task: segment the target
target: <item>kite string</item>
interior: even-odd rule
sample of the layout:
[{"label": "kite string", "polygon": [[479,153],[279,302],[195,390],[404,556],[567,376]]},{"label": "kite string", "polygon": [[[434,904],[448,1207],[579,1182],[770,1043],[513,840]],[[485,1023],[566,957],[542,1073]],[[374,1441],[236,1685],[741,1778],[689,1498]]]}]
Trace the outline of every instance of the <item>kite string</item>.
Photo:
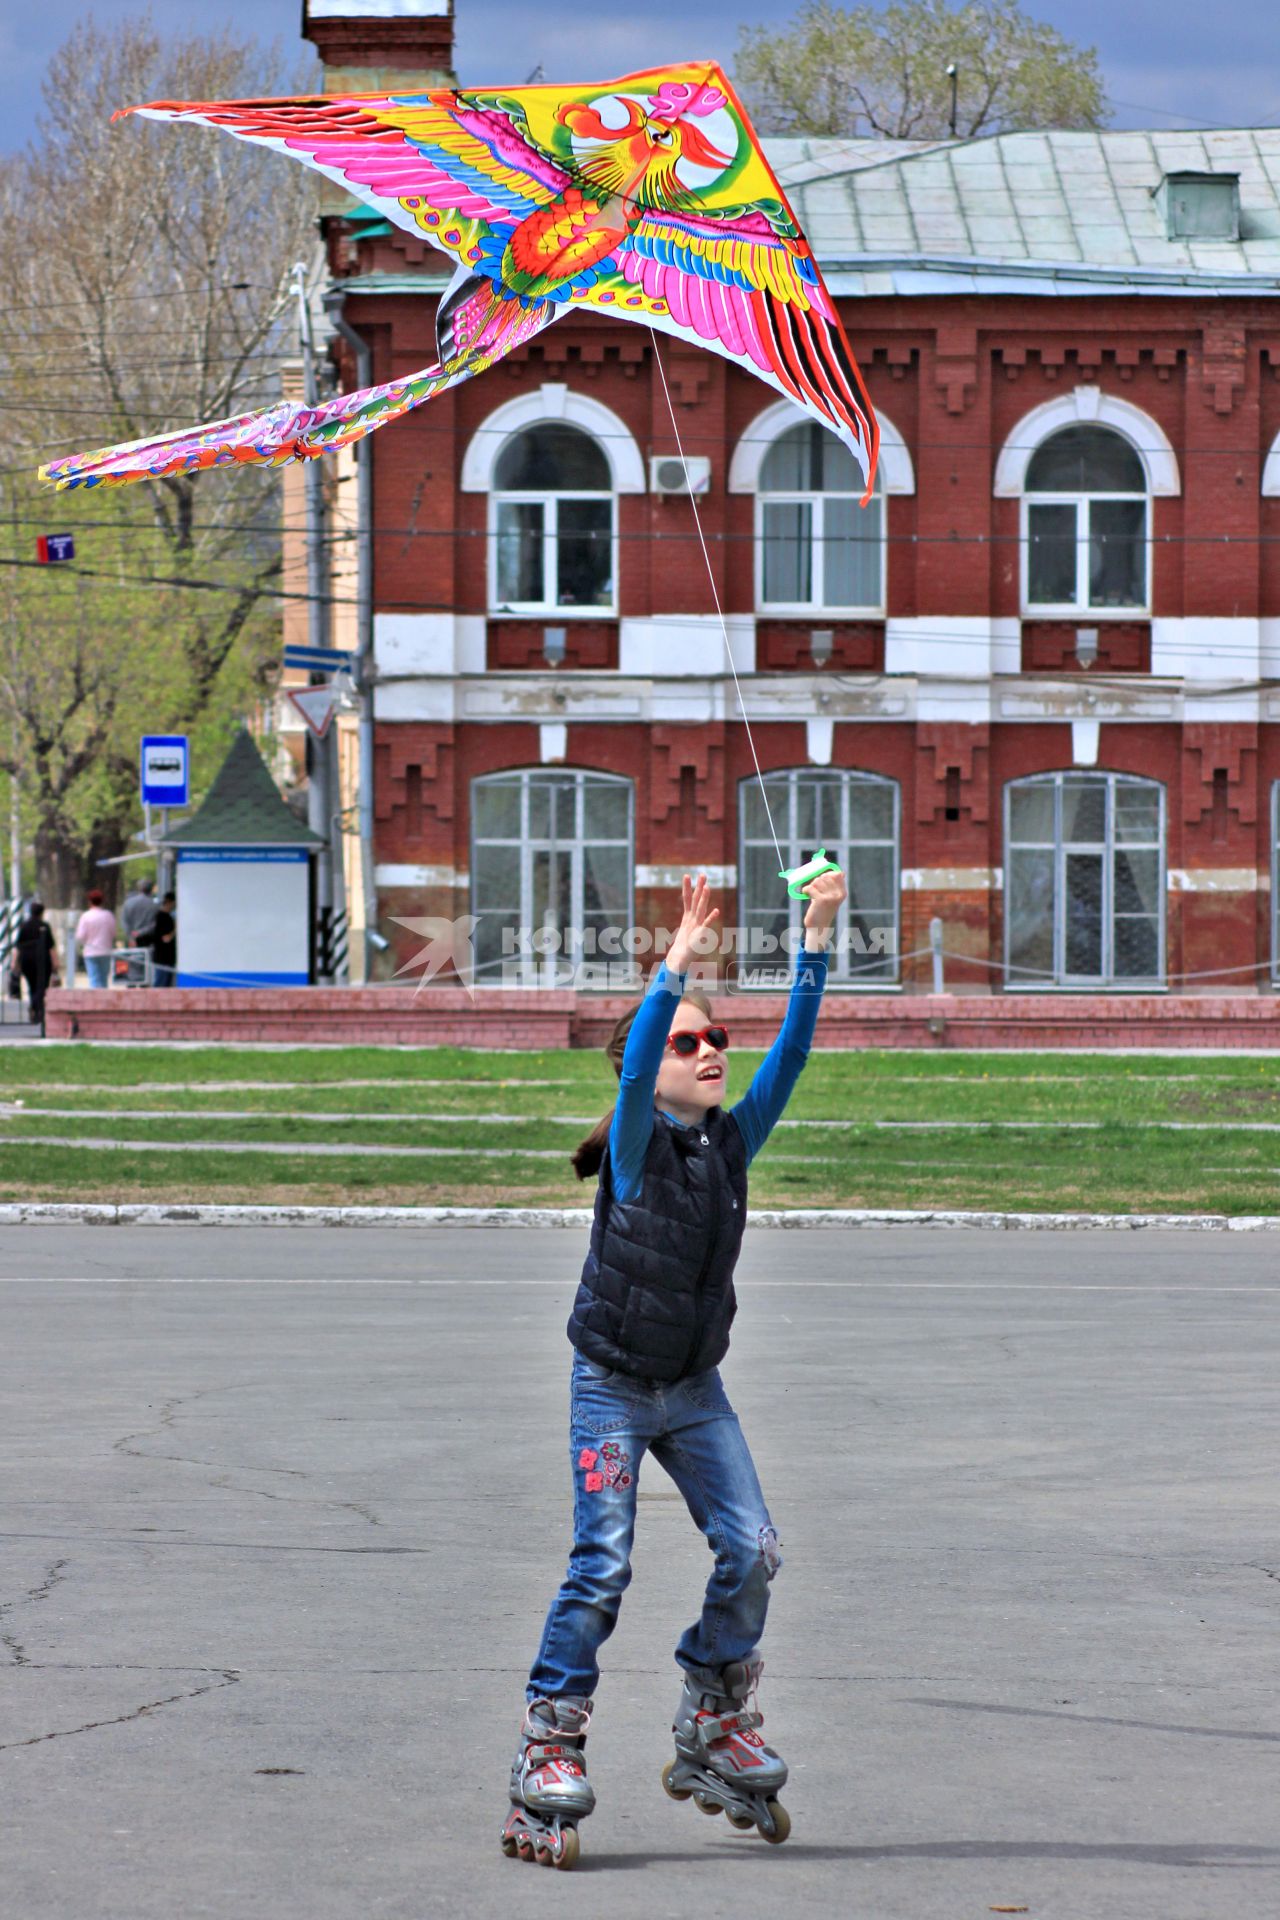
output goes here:
[{"label": "kite string", "polygon": [[779,862],[779,871],[785,871],[788,865],[782,854],[753,737],[717,585],[699,512],[697,500],[659,348],[656,329],[649,324],[654,353],[692,508],[696,531],[706,567],[725,652],[727,656],[771,834]]}]

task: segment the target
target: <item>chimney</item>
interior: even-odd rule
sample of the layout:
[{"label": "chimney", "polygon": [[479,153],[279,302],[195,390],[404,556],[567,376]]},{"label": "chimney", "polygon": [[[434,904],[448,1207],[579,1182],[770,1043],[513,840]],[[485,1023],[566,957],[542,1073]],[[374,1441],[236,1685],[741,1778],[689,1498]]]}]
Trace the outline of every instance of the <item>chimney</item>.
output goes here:
[{"label": "chimney", "polygon": [[417,91],[456,84],[453,69],[453,0],[302,0],[302,33],[315,47],[324,65],[323,89],[324,93]]}]

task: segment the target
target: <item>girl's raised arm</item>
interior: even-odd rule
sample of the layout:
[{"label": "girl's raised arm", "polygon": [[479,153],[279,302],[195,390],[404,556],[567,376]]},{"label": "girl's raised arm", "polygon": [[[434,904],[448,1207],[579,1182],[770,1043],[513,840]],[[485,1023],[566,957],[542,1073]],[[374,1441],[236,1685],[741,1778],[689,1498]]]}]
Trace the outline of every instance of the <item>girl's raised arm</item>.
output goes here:
[{"label": "girl's raised arm", "polygon": [[743,1096],[731,1110],[745,1139],[748,1162],[757,1154],[783,1112],[808,1056],[827,975],[827,939],[836,914],[847,893],[842,873],[828,872],[811,882],[805,891],[809,904],[805,914],[803,944],[796,956],[796,969],[783,1027]]},{"label": "girl's raised arm", "polygon": [[627,1037],[620,1079],[619,1094],[609,1135],[609,1152],[614,1194],[623,1203],[639,1194],[645,1156],[653,1127],[653,1107],[656,1082],[675,1011],[681,997],[696,934],[717,920],[719,910],[710,905],[709,884],[704,873],[695,882],[685,873],[682,884],[682,920],[667,955],[650,984]]}]

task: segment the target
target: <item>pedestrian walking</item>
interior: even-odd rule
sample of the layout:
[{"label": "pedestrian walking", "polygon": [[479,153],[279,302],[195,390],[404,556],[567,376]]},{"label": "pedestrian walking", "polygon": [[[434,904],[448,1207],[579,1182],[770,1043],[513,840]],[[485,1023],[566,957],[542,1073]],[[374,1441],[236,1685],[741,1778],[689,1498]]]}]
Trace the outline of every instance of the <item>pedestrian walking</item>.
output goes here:
[{"label": "pedestrian walking", "polygon": [[95,888],[88,891],[86,908],[77,924],[75,938],[84,960],[90,988],[107,988],[110,983],[111,956],[115,946],[116,926],[114,914],[105,907],[103,892]]},{"label": "pedestrian walking", "polygon": [[[120,923],[123,945],[132,948],[149,945],[158,910],[154,895],[154,881],[148,877],[134,882],[121,910]],[[141,984],[145,976],[141,961],[131,960],[128,969],[128,985]]]},{"label": "pedestrian walking", "polygon": [[762,1668],[759,1645],[781,1552],[748,1447],[718,1371],[736,1310],[733,1277],[746,1217],[748,1168],[782,1113],[807,1058],[826,978],[828,934],[846,891],[842,875],[829,871],[808,884],[803,937],[783,1028],[741,1099],[726,1109],[729,1036],[704,993],[685,982],[698,935],[716,920],[705,875],[683,879],[683,916],[670,950],[640,1003],[620,1020],[605,1050],[621,1082],[617,1104],[572,1155],[580,1179],[599,1174],[590,1246],[571,1316],[570,1459],[574,1491],[574,1541],[566,1578],[550,1609],[527,1687],[525,1720],[510,1779],[511,1811],[501,1837],[504,1851],[566,1867],[578,1858],[577,1824],[596,1804],[585,1770],[584,1745],[599,1676],[598,1650],[614,1629],[629,1574],[641,1459],[649,1451],[674,1481],[716,1556],[701,1613],[674,1650],[685,1680],[674,1723],[676,1755],[662,1775],[667,1792],[776,1842],[786,1840],[791,1824],[777,1797],[788,1768],[758,1733],[763,1719],[750,1705]]},{"label": "pedestrian walking", "polygon": [[29,903],[28,912],[18,931],[15,944],[16,965],[27,987],[31,1022],[39,1025],[43,1034],[45,994],[50,983],[58,980],[58,958],[52,932],[44,918],[44,904],[37,899]]},{"label": "pedestrian walking", "polygon": [[164,896],[157,911],[151,942],[153,954],[153,984],[158,987],[165,988],[174,986],[177,963],[176,902],[174,894],[169,893]]}]

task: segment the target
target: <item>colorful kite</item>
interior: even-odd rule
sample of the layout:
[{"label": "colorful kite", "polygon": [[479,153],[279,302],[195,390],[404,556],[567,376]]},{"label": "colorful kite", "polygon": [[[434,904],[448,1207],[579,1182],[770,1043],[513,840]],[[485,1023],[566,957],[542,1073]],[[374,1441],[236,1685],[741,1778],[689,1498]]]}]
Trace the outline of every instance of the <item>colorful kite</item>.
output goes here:
[{"label": "colorful kite", "polygon": [[347,444],[488,367],[564,315],[581,307],[639,322],[742,364],[839,436],[855,457],[871,492],[878,431],[856,364],[812,253],[729,82],[714,63],[657,69],[610,83],[572,88],[546,86],[214,103],[159,103],[127,110],[154,118],[195,121],[298,157],[458,263],[437,315],[438,363],[413,375],[310,407],[293,403],[154,438],[51,461],[40,474],[59,488],[115,484],[234,464],[278,465]]}]

